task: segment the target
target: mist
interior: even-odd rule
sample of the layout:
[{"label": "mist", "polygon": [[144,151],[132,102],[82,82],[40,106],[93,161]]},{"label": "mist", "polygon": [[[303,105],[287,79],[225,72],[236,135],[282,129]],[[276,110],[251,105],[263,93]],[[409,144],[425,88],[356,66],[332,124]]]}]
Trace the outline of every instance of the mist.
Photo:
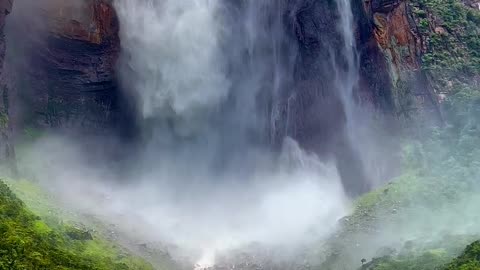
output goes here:
[{"label": "mist", "polygon": [[[217,257],[258,244],[262,249],[282,251],[279,260],[335,232],[337,221],[349,212],[349,202],[334,160],[319,158],[316,153],[305,151],[292,137],[274,138],[278,132],[283,91],[292,81],[296,47],[285,31],[283,19],[286,2],[272,1],[233,3],[218,1],[182,1],[118,0],[113,2],[119,17],[122,52],[118,72],[123,91],[128,92],[138,111],[142,137],[135,150],[107,138],[83,138],[51,132],[36,141],[22,156],[22,164],[28,164],[22,171],[27,172],[66,206],[78,213],[93,215],[107,224],[112,224],[124,236],[137,244],[150,243],[164,247],[173,258],[207,266],[214,265]],[[123,150],[120,157],[107,156],[107,143]],[[272,147],[279,140],[281,145]]]},{"label": "mist", "polygon": [[136,176],[121,184],[121,170],[113,173],[111,168],[93,165],[87,161],[87,156],[70,141],[57,137],[50,137],[37,142],[26,157],[36,180],[65,204],[79,213],[92,214],[109,224],[113,224],[128,237],[142,243],[152,243],[170,246],[169,253],[179,257],[186,257],[193,261],[212,256],[206,264],[213,265],[215,255],[226,255],[228,251],[244,248],[256,243],[264,248],[283,250],[286,254],[316,240],[324,238],[334,231],[336,222],[348,212],[348,202],[335,169],[332,165],[321,163],[315,155],[306,153],[293,141],[287,139],[278,160],[267,156],[257,157],[257,166],[251,168],[247,174],[232,169],[219,175],[207,171],[199,164],[190,164],[186,170],[185,164],[177,164],[161,159],[155,168],[137,170],[128,167],[126,174]]},{"label": "mist", "polygon": [[[289,1],[263,0],[254,1],[186,0],[114,0],[120,24],[121,54],[117,69],[120,87],[135,109],[140,135],[131,146],[112,137],[93,138],[50,131],[23,150],[20,169],[50,192],[67,208],[82,215],[91,215],[114,228],[127,245],[136,246],[144,244],[155,246],[190,267],[208,268],[236,256],[237,252],[255,253],[259,250],[276,251],[270,259],[280,261],[303,261],[303,255],[318,247],[328,246],[342,228],[342,220],[353,212],[352,205],[355,197],[385,183],[394,173],[390,164],[395,159],[390,151],[398,146],[387,130],[373,129],[379,117],[387,123],[388,118],[366,104],[359,102],[355,92],[359,82],[359,54],[355,42],[352,8],[348,0],[335,0],[338,16],[336,34],[341,42],[324,45],[331,51],[322,67],[331,70],[330,78],[321,78],[328,87],[324,102],[320,103],[319,118],[329,118],[328,125],[320,126],[321,132],[330,135],[321,147],[310,149],[299,138],[296,123],[299,117],[294,107],[301,93],[295,79],[299,57],[292,16],[287,11],[302,9]],[[446,232],[475,234],[480,232],[473,225],[479,220],[477,216],[465,217],[458,210],[478,201],[478,197],[472,196],[435,213],[420,207],[412,208],[390,220],[375,221],[375,239],[369,234],[354,234],[351,239],[352,246],[343,246],[345,252],[352,254],[353,261],[345,262],[349,267],[365,257],[371,257],[383,246],[401,247],[408,239],[438,239]],[[72,14],[83,6],[72,5]],[[25,12],[21,18],[34,11],[20,8]]]}]

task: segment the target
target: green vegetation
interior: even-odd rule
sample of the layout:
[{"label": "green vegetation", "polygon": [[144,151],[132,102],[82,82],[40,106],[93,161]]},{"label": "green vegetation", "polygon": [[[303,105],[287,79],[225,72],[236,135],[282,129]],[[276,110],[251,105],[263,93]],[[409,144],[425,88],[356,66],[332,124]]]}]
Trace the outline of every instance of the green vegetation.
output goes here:
[{"label": "green vegetation", "polygon": [[473,86],[462,85],[451,91],[442,105],[442,110],[445,124],[441,126],[420,128],[414,137],[405,142],[403,173],[388,184],[363,196],[356,201],[351,215],[342,219],[342,228],[325,249],[327,256],[319,269],[347,269],[356,264],[362,269],[389,270],[413,269],[418,270],[454,270],[479,269],[479,242],[472,243],[459,258],[455,259],[467,245],[480,238],[480,214],[478,207],[480,199],[480,89]]},{"label": "green vegetation", "polygon": [[449,261],[448,258],[443,250],[432,250],[419,255],[415,254],[407,254],[394,258],[390,256],[387,256],[379,258],[374,258],[372,261],[365,264],[360,268],[363,270],[383,270],[389,269],[420,270],[418,269],[427,270],[433,270],[438,269],[438,267],[445,264]]},{"label": "green vegetation", "polygon": [[412,0],[411,3],[413,14],[417,22],[417,26],[420,33],[425,44],[426,50],[423,55],[423,66],[438,82],[442,83],[442,88],[451,87],[451,81],[464,81],[471,77],[480,73],[480,10],[468,7],[461,0]]},{"label": "green vegetation", "polygon": [[[132,256],[121,249],[99,238],[94,234],[80,227],[63,224],[60,220],[46,222],[26,208],[25,204],[18,198],[4,182],[0,182],[0,269],[91,269],[153,269],[150,265],[138,258]],[[42,205],[36,211],[42,211]]]},{"label": "green vegetation", "polygon": [[457,258],[447,265],[444,269],[447,270],[476,270],[480,269],[480,241],[476,241],[468,246],[467,247],[463,253]]},{"label": "green vegetation", "polygon": [[419,205],[431,208],[440,208],[442,204],[458,202],[468,194],[474,195],[478,189],[478,179],[480,175],[480,118],[480,91],[472,88],[463,88],[448,98],[443,105],[446,124],[441,127],[436,127],[420,133],[420,137],[405,146],[404,155],[403,174],[386,186],[365,195],[356,202],[354,214],[350,220],[354,222],[361,221],[365,213],[378,215],[391,212],[395,207],[398,211],[406,207]]},{"label": "green vegetation", "polygon": [[362,265],[361,270],[389,270],[387,269],[406,270],[476,270],[480,269],[480,241],[476,241],[466,247],[462,254],[456,258],[451,258],[445,250],[431,250],[420,254],[414,253],[409,253],[401,254],[395,257],[391,256],[386,256],[378,258],[375,258],[369,262]]}]

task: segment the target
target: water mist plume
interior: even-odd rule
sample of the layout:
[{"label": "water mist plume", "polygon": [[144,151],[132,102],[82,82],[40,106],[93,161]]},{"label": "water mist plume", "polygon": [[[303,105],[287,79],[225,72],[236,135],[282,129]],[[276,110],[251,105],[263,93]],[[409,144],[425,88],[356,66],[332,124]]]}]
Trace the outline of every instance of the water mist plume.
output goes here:
[{"label": "water mist plume", "polygon": [[[209,179],[214,174],[196,175],[194,179],[186,179],[177,172],[183,169],[181,165],[157,165],[157,169],[147,173],[140,171],[133,172],[137,177],[124,184],[118,182],[120,176],[113,173],[107,168],[90,164],[86,155],[69,141],[58,137],[50,137],[39,141],[30,151],[28,159],[37,178],[46,188],[79,213],[91,214],[111,224],[139,243],[158,243],[172,246],[169,252],[177,258],[186,257],[194,261],[207,256],[225,255],[232,250],[246,248],[252,244],[288,251],[329,236],[334,230],[338,219],[348,212],[348,203],[334,167],[320,162],[316,156],[305,153],[293,140],[286,140],[281,157],[277,161],[264,157],[257,159],[260,165],[249,174],[249,179],[239,179],[242,175],[232,170],[221,179]],[[199,165],[193,163],[189,169],[195,171]]]}]

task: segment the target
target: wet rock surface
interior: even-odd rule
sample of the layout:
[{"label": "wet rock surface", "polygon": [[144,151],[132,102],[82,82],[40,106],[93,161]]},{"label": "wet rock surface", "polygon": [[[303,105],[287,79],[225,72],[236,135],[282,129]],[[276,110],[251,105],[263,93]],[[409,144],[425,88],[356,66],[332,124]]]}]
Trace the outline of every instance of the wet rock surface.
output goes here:
[{"label": "wet rock surface", "polygon": [[[19,106],[28,109],[16,111],[20,117],[19,122],[39,127],[62,127],[69,128],[76,127],[89,132],[100,132],[113,124],[117,115],[119,91],[115,79],[115,67],[120,49],[118,34],[118,24],[114,8],[108,0],[65,1],[41,0],[34,4],[20,0],[16,4],[12,18],[7,26],[9,41],[13,49],[9,53],[9,68],[18,76],[15,89],[19,96]],[[32,35],[23,35],[28,31]]]}]

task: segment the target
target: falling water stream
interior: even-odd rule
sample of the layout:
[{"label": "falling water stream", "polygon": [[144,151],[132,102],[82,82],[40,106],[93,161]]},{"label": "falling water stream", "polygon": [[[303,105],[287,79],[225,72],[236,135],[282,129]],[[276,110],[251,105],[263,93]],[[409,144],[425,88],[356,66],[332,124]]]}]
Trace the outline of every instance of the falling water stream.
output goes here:
[{"label": "falling water stream", "polygon": [[348,133],[350,134],[354,133],[352,123],[355,105],[353,98],[353,91],[355,86],[358,82],[359,69],[358,64],[358,59],[353,27],[354,27],[351,0],[336,0],[338,11],[340,15],[339,28],[343,37],[344,42],[344,46],[342,51],[347,63],[345,72],[337,75],[338,79],[337,80],[340,85],[340,89],[342,90],[342,97],[347,117],[347,125]]},{"label": "falling water stream", "polygon": [[[223,248],[236,248],[256,242],[278,245],[282,240],[299,239],[316,225],[323,224],[319,237],[327,235],[338,218],[345,214],[345,199],[338,176],[329,169],[330,164],[326,164],[307,154],[291,139],[285,140],[280,156],[271,151],[272,141],[284,141],[278,134],[289,135],[293,132],[295,117],[290,115],[292,104],[295,67],[297,62],[298,44],[288,33],[286,20],[295,1],[279,0],[251,0],[247,1],[209,0],[116,0],[115,5],[120,19],[122,50],[121,72],[125,88],[137,96],[141,116],[151,133],[142,162],[159,171],[148,176],[165,185],[176,185],[174,200],[177,213],[191,208],[192,199],[196,208],[211,208],[210,197],[218,196],[213,210],[239,217],[227,217],[217,222],[218,235],[211,235],[208,220],[217,218],[208,214],[178,218],[180,223],[193,219],[199,225],[193,229],[198,238],[178,241],[181,245],[187,241],[194,242],[194,249],[206,242],[199,263],[207,267],[215,262],[215,252]],[[339,15],[338,30],[345,41],[341,52],[347,63],[346,68],[336,66],[337,78],[323,78],[334,80],[340,90],[344,109],[349,119],[353,114],[353,90],[358,78],[357,58],[353,26],[353,17],[349,0],[337,0]],[[282,214],[277,213],[279,205],[291,200],[304,201],[295,208],[295,203],[289,202]],[[286,191],[265,192],[263,186],[277,187]],[[259,204],[248,205],[258,199],[265,204],[256,217]],[[177,227],[176,240],[182,239],[182,226]],[[270,222],[269,217],[279,229],[269,230]],[[191,196],[193,190],[204,195],[197,198]],[[229,222],[241,222],[234,229],[230,228]],[[239,187],[230,197],[232,186]],[[186,227],[191,235],[192,228]]]}]

